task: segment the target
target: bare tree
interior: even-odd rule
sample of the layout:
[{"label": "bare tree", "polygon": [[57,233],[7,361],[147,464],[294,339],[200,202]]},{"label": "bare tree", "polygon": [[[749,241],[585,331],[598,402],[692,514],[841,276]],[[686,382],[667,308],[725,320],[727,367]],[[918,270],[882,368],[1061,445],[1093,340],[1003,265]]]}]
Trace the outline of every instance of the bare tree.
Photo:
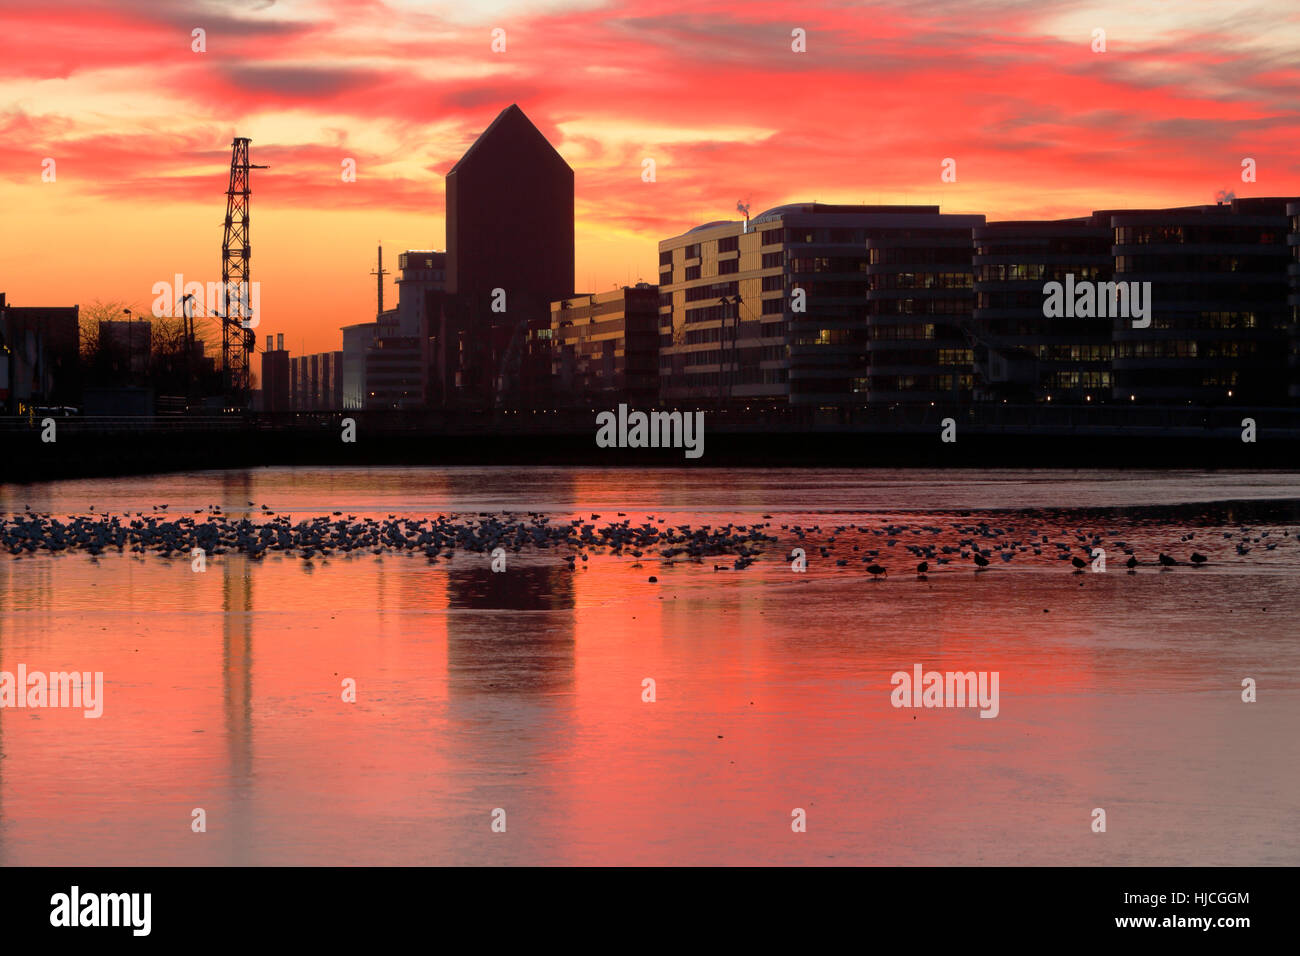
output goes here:
[{"label": "bare tree", "polygon": [[126,319],[125,310],[131,306],[120,300],[101,301],[96,299],[92,304],[81,308],[79,316],[79,347],[84,383],[92,385],[123,385],[129,376],[130,357],[126,349],[113,339],[101,334],[101,323],[111,321],[119,322]]}]

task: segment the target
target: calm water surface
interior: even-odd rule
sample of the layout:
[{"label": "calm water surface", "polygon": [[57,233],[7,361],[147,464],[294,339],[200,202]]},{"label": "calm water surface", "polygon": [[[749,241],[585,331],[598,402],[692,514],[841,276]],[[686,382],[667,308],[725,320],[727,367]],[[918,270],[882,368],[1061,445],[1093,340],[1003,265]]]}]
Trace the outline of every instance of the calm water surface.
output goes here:
[{"label": "calm water surface", "polygon": [[[103,671],[106,685],[102,719],[67,710],[0,710],[0,864],[1272,864],[1300,864],[1300,555],[1297,474],[658,470],[541,469],[274,469],[0,487],[0,513],[145,513],[166,502],[171,516],[221,504],[227,513],[397,517],[537,511],[565,520],[769,525],[778,542],[743,572],[724,557],[695,564],[594,553],[570,572],[555,551],[511,553],[506,574],[492,574],[488,556],[461,552],[450,562],[403,554],[319,558],[214,556],[200,575],[185,556],[0,554],[0,669]],[[894,709],[889,675],[919,662],[927,669],[1000,672],[1000,716],[989,721],[963,709]],[[960,556],[918,581],[907,544],[955,543],[980,523],[1041,547],[977,574]],[[1040,537],[1069,542],[1099,533],[1109,557],[1107,574],[1075,574]],[[1119,540],[1143,556],[1208,554],[1207,567],[1124,572]],[[890,573],[871,581],[861,558],[870,547]],[[786,556],[794,545],[808,552],[808,573],[792,574]],[[1258,703],[1240,701],[1244,677],[1258,681]],[[1094,807],[1107,809],[1107,833],[1090,832]],[[791,832],[791,809],[807,810],[807,833]],[[207,833],[190,832],[193,808],[207,811]],[[506,810],[507,832],[490,832],[493,809]],[[341,701],[343,679],[356,679],[357,703]],[[657,701],[642,702],[642,679],[656,681]]]}]

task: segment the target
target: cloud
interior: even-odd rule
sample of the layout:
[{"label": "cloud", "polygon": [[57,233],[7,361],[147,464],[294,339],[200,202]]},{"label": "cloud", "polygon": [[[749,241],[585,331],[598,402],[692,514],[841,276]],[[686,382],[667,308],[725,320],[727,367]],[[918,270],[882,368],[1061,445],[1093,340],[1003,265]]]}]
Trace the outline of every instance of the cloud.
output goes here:
[{"label": "cloud", "polygon": [[[517,102],[576,170],[579,244],[600,251],[611,236],[644,257],[635,271],[653,272],[657,241],[708,219],[734,218],[737,196],[749,197],[756,212],[795,199],[940,202],[947,211],[985,212],[992,218],[1083,214],[1095,207],[1201,202],[1234,176],[1243,155],[1259,160],[1260,184],[1233,187],[1247,194],[1300,194],[1298,45],[1300,20],[1287,0],[1244,0],[1225,14],[1221,5],[1155,3],[1150,0],[885,0],[804,4],[774,0],[597,0],[453,4],[410,0],[299,0],[291,3],[52,0],[0,9],[0,33],[17,38],[0,64],[0,187],[38,190],[41,157],[59,161],[59,195],[83,195],[124,216],[141,216],[141,195],[165,204],[220,204],[233,135],[252,136],[255,160],[272,168],[256,175],[257,207],[288,216],[422,217],[420,233],[440,242],[444,174],[503,107]],[[640,181],[640,160],[650,154],[659,162],[657,183]],[[191,53],[189,34],[198,25],[208,31],[208,53]],[[338,164],[345,156],[357,160],[358,182],[342,184]],[[957,159],[958,183],[939,183],[940,160]],[[507,53],[491,52],[489,29],[507,29]],[[1091,29],[1107,28],[1108,53],[1091,52]],[[789,48],[794,27],[807,30],[807,53]]]}]

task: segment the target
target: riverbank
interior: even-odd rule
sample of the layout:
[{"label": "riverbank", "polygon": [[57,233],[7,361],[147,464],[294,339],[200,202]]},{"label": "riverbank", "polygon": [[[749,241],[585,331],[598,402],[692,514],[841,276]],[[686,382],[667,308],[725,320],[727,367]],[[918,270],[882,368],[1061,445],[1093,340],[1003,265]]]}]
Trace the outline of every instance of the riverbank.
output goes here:
[{"label": "riverbank", "polygon": [[775,423],[710,423],[707,419],[701,456],[688,459],[683,448],[597,447],[594,427],[529,428],[523,423],[485,422],[477,426],[395,427],[357,415],[353,442],[344,440],[344,425],[324,419],[292,423],[147,419],[106,423],[90,419],[57,419],[54,441],[44,441],[40,425],[0,429],[0,482],[20,483],[60,479],[266,466],[588,465],[602,467],[699,467],[1120,468],[1273,469],[1295,467],[1298,439],[1288,430],[1260,426],[1254,442],[1243,441],[1239,428],[1080,426],[1061,430],[1009,425],[957,424],[953,441],[942,441],[940,427],[865,425],[810,426]]}]

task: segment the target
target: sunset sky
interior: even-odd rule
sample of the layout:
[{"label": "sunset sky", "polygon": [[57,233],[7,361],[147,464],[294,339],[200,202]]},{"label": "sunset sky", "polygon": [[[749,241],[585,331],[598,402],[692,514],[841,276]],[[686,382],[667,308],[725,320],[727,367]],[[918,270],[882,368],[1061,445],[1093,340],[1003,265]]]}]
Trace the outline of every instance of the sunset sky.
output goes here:
[{"label": "sunset sky", "polygon": [[[382,239],[389,269],[405,248],[445,248],[444,174],[503,107],[518,103],[575,169],[578,292],[656,278],[657,242],[707,220],[737,218],[736,201],[748,200],[754,213],[793,200],[939,203],[945,212],[984,213],[992,219],[1081,215],[1095,208],[1212,202],[1219,189],[1246,196],[1300,195],[1300,6],[1292,0],[1225,2],[958,0],[839,3],[470,0],[464,3],[359,0],[201,3],[0,0],[0,288],[14,305],[66,305],[118,300],[147,313],[158,280],[217,280],[231,137],[251,136],[254,171],[252,277],[262,284],[259,335],[283,331],[293,352],[340,348],[339,326],[374,318],[374,246]],[[1241,182],[1242,158],[1257,160],[1258,182]],[[940,182],[940,163],[955,158],[958,182]],[[644,157],[657,160],[658,182],[641,182]],[[791,51],[793,29],[807,30],[807,53]],[[506,30],[506,52],[491,52],[491,30]],[[191,52],[193,29],[206,30],[206,53]],[[357,182],[342,182],[341,161],[356,160]],[[42,182],[42,159],[56,160],[57,181]],[[1095,28],[1106,30],[1106,53],[1091,50]]]}]

